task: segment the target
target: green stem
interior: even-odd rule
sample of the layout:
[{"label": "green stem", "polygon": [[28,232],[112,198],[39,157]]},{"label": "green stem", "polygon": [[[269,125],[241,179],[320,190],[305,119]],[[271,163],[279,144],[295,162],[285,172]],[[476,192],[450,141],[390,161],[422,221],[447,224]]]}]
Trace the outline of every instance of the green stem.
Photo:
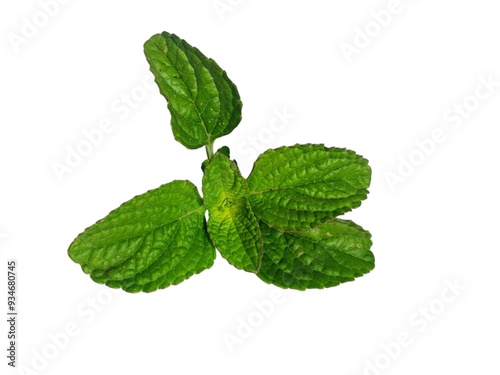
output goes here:
[{"label": "green stem", "polygon": [[209,140],[208,145],[207,143],[206,148],[207,158],[210,159],[211,159],[214,153],[213,150],[213,141]]}]

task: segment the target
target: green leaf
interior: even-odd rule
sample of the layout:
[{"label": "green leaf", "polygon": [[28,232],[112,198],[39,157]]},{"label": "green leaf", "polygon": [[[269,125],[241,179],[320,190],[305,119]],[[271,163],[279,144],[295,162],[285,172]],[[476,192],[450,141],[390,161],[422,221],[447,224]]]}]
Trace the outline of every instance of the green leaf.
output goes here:
[{"label": "green leaf", "polygon": [[202,200],[195,186],[190,181],[174,181],[135,197],[119,207],[80,234],[69,247],[68,253],[72,260],[81,265],[84,272],[89,274],[94,281],[116,288],[121,288],[128,292],[149,292],[179,283],[193,275],[211,267],[215,258],[215,251],[207,235]]},{"label": "green leaf", "polygon": [[250,200],[256,216],[270,226],[282,229],[307,228],[333,218],[359,206],[367,196],[371,175],[371,171],[367,160],[349,150],[337,148],[327,148],[323,145],[306,144],[268,150],[259,156],[248,179],[248,185],[250,192]]},{"label": "green leaf", "polygon": [[228,134],[241,122],[241,114],[242,104],[236,87],[214,60],[208,58],[185,41],[173,34],[164,32],[153,36],[144,44],[144,51],[161,93],[168,100],[168,107],[171,114],[171,124],[175,139],[190,149],[212,145],[215,139]]},{"label": "green leaf", "polygon": [[225,259],[236,268],[251,272],[258,272],[261,263],[263,244],[258,222],[246,197],[248,189],[245,179],[241,175],[235,163],[229,160],[226,154],[217,152],[207,164],[203,180],[203,191],[205,204],[209,211],[208,231],[214,244]]},{"label": "green leaf", "polygon": [[261,268],[257,275],[264,281],[281,287],[302,290],[309,288],[327,288],[346,282],[369,272],[374,268],[374,257],[370,249],[372,244],[370,233],[348,220],[335,219],[306,230],[277,230],[262,222],[260,227],[264,242],[264,254]]}]

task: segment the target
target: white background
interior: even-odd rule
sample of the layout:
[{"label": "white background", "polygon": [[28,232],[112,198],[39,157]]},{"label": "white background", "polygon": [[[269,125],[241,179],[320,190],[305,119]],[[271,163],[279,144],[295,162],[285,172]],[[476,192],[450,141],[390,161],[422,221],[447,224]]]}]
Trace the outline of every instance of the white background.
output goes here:
[{"label": "white background", "polygon": [[[6,262],[10,258],[18,261],[18,370],[6,366],[7,324],[1,329],[1,374],[154,374],[165,373],[272,374],[499,374],[498,240],[498,127],[500,119],[500,9],[494,0],[403,0],[393,9],[389,1],[218,1],[227,8],[217,11],[213,1],[67,1],[44,11],[40,1],[3,2],[0,7],[1,43],[0,225],[1,311],[7,310]],[[369,159],[374,173],[369,198],[348,216],[373,234],[376,269],[354,282],[326,290],[286,291],[264,283],[252,274],[234,270],[220,255],[212,268],[178,285],[150,294],[129,294],[94,284],[66,254],[68,246],[77,234],[129,198],[175,179],[189,179],[200,187],[203,150],[189,151],[172,139],[166,102],[156,89],[141,88],[144,77],[151,77],[141,47],[150,36],[163,30],[175,33],[217,61],[237,85],[244,104],[243,121],[232,134],[217,141],[216,146],[228,145],[246,176],[257,154],[268,148],[309,142],[350,148]],[[65,163],[69,148],[74,150],[86,139],[83,132],[98,128],[104,119],[111,119],[113,130],[60,179],[54,171],[54,163]],[[281,295],[264,318],[254,303],[264,304],[280,291]],[[227,345],[227,337],[242,337],[242,325],[249,320],[255,327],[235,345]],[[278,128],[269,126],[278,111],[293,115]],[[128,112],[123,109],[125,95],[137,98]],[[487,79],[498,84],[478,89],[481,99],[475,98],[477,86]],[[465,102],[463,116],[444,119]],[[440,143],[423,142],[441,131]],[[348,57],[343,51],[348,44],[358,50]],[[418,140],[427,146],[426,156],[417,147]],[[396,10],[388,19],[386,9]],[[373,36],[360,36],[366,29]],[[249,144],[257,136],[257,147]]]}]

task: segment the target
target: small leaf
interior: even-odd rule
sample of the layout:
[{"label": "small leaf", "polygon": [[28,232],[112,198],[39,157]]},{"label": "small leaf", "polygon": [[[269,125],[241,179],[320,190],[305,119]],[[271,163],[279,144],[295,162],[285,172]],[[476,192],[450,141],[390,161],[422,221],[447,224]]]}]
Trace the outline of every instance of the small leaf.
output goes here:
[{"label": "small leaf", "polygon": [[204,215],[205,209],[202,204],[202,200],[195,186],[190,181],[174,181],[135,197],[110,213],[80,234],[69,247],[68,253],[72,260],[80,264],[84,272],[90,275],[94,281],[116,288],[121,288],[129,292],[149,292],[179,283],[193,275],[211,267],[215,257],[215,251],[209,240]]},{"label": "small leaf", "polygon": [[[230,149],[226,146],[224,146],[220,148],[217,151],[217,152],[227,156],[229,159],[230,157]],[[233,162],[237,163],[234,161],[233,161]]]},{"label": "small leaf", "polygon": [[203,180],[203,192],[206,206],[209,210],[208,231],[213,242],[223,257],[236,268],[255,273],[259,270],[262,257],[262,250],[263,244],[258,222],[245,195],[249,192],[246,182],[242,177],[235,163],[229,160],[226,154],[217,152],[208,163]]},{"label": "small leaf", "polygon": [[250,200],[256,216],[270,226],[283,229],[306,228],[313,226],[347,212],[360,205],[367,196],[371,175],[371,171],[367,160],[349,150],[336,148],[327,148],[322,145],[307,144],[268,150],[259,156],[247,181],[250,192]]},{"label": "small leaf", "polygon": [[242,104],[236,87],[214,60],[208,58],[185,41],[173,34],[163,32],[150,38],[144,45],[144,51],[161,93],[168,100],[168,107],[171,114],[171,124],[175,139],[189,149],[193,149],[212,144],[216,138],[229,134],[241,122],[241,114]]},{"label": "small leaf", "polygon": [[283,231],[274,229],[262,222],[260,226],[264,242],[264,254],[261,268],[257,275],[264,281],[281,287],[302,290],[310,288],[328,288],[353,279],[369,272],[374,268],[374,256],[370,250],[371,244],[371,234],[349,220],[336,219],[321,224],[317,227],[304,230],[287,230]]}]

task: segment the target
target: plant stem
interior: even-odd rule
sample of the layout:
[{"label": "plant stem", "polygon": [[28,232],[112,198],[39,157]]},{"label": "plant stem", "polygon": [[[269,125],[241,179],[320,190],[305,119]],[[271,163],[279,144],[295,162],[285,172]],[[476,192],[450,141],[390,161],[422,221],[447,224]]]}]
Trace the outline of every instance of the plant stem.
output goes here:
[{"label": "plant stem", "polygon": [[210,159],[211,159],[213,155],[213,144],[214,142],[209,140],[208,145],[207,143],[206,148],[207,158]]}]

